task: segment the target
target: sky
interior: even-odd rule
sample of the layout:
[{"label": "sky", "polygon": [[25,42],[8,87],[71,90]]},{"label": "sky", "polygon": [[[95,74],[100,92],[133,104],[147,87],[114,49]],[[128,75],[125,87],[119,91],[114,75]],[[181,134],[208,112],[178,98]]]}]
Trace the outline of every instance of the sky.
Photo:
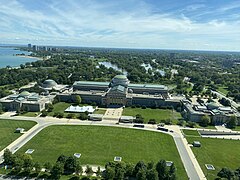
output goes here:
[{"label": "sky", "polygon": [[64,46],[99,47],[140,48],[169,49],[198,50],[215,50],[240,51],[240,0],[43,0],[39,1],[33,0],[0,0],[0,44],[28,44]]}]

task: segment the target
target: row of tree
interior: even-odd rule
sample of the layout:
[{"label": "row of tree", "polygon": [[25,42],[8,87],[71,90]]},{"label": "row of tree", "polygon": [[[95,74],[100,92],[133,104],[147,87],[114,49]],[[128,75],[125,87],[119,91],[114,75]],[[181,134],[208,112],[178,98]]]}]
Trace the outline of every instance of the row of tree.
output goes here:
[{"label": "row of tree", "polygon": [[167,167],[167,164],[165,160],[159,160],[155,166],[154,162],[150,162],[146,164],[142,161],[137,162],[139,163],[133,164],[122,162],[109,162],[105,165],[105,169],[106,169],[103,175],[104,178],[108,180],[122,180],[127,179],[148,180],[175,180],[176,178],[176,169],[174,163],[172,163],[170,167]]},{"label": "row of tree", "polygon": [[[3,156],[4,158],[4,165],[9,169],[11,169],[11,174],[19,175],[21,172],[24,176],[28,176],[33,172],[35,177],[39,176],[40,172],[45,171],[45,178],[50,179],[60,179],[61,175],[70,175],[75,174],[74,179],[79,179],[83,172],[83,168],[77,158],[73,156],[60,155],[54,164],[47,162],[43,165],[37,162],[34,162],[30,154],[13,154],[7,149],[6,149]],[[106,163],[104,172],[102,172],[99,166],[95,173],[97,177],[101,177],[107,180],[122,180],[126,179],[149,180],[176,180],[176,169],[174,163],[171,163],[170,166],[167,166],[167,162],[164,160],[160,160],[155,165],[153,161],[145,164],[142,160],[135,164],[122,162],[110,162]],[[91,177],[94,173],[91,167],[87,165],[85,169],[85,172],[88,177]]]},{"label": "row of tree", "polygon": [[240,178],[240,167],[238,168],[234,171],[229,168],[225,168],[227,167],[223,168],[218,172],[217,176],[221,178],[223,178],[229,180],[239,180]]}]

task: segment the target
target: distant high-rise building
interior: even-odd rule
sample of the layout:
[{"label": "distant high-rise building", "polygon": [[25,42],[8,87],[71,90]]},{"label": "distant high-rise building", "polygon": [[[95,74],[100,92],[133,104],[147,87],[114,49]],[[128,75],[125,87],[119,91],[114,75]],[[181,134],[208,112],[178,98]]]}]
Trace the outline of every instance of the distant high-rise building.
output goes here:
[{"label": "distant high-rise building", "polygon": [[38,51],[38,46],[37,45],[33,45],[32,47],[33,51]]},{"label": "distant high-rise building", "polygon": [[28,49],[31,49],[32,48],[31,44],[28,44]]},{"label": "distant high-rise building", "polygon": [[45,46],[43,46],[43,51],[48,51],[48,48]]}]

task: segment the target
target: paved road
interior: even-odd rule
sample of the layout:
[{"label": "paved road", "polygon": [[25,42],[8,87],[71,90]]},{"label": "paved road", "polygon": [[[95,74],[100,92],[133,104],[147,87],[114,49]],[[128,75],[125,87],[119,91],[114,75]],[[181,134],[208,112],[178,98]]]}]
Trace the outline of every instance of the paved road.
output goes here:
[{"label": "paved road", "polygon": [[219,92],[215,91],[210,90],[212,91],[210,92],[217,94],[218,97],[220,98],[224,98],[230,101],[231,105],[235,108],[238,109],[236,108],[240,107],[240,105],[231,99],[227,97],[223,94]]},{"label": "paved road", "polygon": [[192,180],[199,180],[202,178],[200,178],[188,153],[188,151],[187,151],[182,138],[180,137],[174,137],[174,140],[178,149],[181,159],[184,165],[184,166],[189,178]]},{"label": "paved road", "polygon": [[[37,122],[38,124],[36,125],[9,145],[10,146],[5,147],[9,149],[14,153],[31,139],[38,133],[43,129],[49,126],[54,125],[87,125],[110,126],[115,126],[119,127],[139,129],[140,128],[134,128],[132,124],[116,124],[116,121],[107,120],[105,121],[85,121],[64,119],[64,118],[60,119],[51,117],[41,118],[43,117],[30,117],[16,116],[12,117],[1,115],[0,118],[4,119],[15,120],[28,120]],[[198,163],[186,141],[182,135],[179,127],[177,126],[168,126],[167,128],[171,129],[175,132],[173,133],[167,132],[163,132],[161,131],[161,133],[165,133],[170,135],[173,136],[175,142],[181,158],[189,179],[194,180],[198,180],[205,179],[202,171]],[[156,129],[157,125],[152,125],[146,124],[144,129],[141,130],[146,130],[151,131],[160,132],[160,131]],[[2,159],[3,161],[2,155],[3,157],[4,150],[0,152],[0,163]]]}]

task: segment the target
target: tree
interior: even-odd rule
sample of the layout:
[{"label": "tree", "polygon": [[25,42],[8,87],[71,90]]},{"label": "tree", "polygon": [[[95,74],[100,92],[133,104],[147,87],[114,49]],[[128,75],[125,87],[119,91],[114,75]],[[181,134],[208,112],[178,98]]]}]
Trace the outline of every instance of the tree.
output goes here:
[{"label": "tree", "polygon": [[236,169],[234,173],[237,178],[240,179],[240,167],[237,169]]},{"label": "tree", "polygon": [[15,157],[9,149],[5,149],[4,152],[3,156],[4,160],[4,164],[9,165],[14,165]]},{"label": "tree", "polygon": [[64,165],[68,157],[62,154],[62,155],[59,156],[57,160],[57,162],[58,162]]},{"label": "tree", "polygon": [[223,168],[218,172],[217,176],[219,176],[221,178],[225,178],[229,180],[233,179],[231,178],[234,177],[234,174],[232,170],[227,168]]},{"label": "tree", "polygon": [[134,168],[134,165],[130,163],[127,163],[126,165],[126,169],[125,176],[128,177],[132,177]]},{"label": "tree", "polygon": [[139,180],[146,180],[146,169],[141,169],[137,172],[136,177],[136,179]]},{"label": "tree", "polygon": [[156,120],[154,119],[149,119],[148,124],[156,124]]},{"label": "tree", "polygon": [[27,154],[23,154],[21,157],[23,160],[23,165],[24,171],[28,174],[30,174],[31,170],[32,171],[34,163],[33,164],[33,160],[31,156],[32,155]]},{"label": "tree", "polygon": [[50,171],[52,168],[52,166],[50,162],[46,162],[43,166],[45,169],[45,171],[50,172]]},{"label": "tree", "polygon": [[0,114],[4,113],[3,112],[3,107],[1,102],[0,104]]},{"label": "tree", "polygon": [[15,158],[13,173],[14,173],[18,174],[20,171],[21,173],[21,171],[23,167],[24,162],[23,159],[18,156],[17,156],[16,160]]},{"label": "tree", "polygon": [[87,175],[88,176],[92,176],[93,172],[92,168],[88,165],[87,164],[85,172]]},{"label": "tree", "polygon": [[81,175],[83,171],[82,167],[78,161],[77,160],[75,171],[76,174]]},{"label": "tree", "polygon": [[49,103],[48,106],[48,112],[52,112],[54,108],[53,104]]},{"label": "tree", "polygon": [[154,166],[154,162],[152,161],[147,163],[147,168],[148,170],[153,169]]},{"label": "tree", "polygon": [[143,161],[139,161],[135,166],[134,170],[133,171],[133,176],[136,177],[137,173],[142,169],[144,169],[146,173],[146,171],[147,167],[145,163]]},{"label": "tree", "polygon": [[176,169],[174,163],[172,163],[169,170],[168,175],[168,179],[171,180],[175,180],[176,178],[176,173],[175,175]]},{"label": "tree", "polygon": [[96,176],[99,177],[100,177],[102,173],[101,170],[100,166],[97,167]]},{"label": "tree", "polygon": [[60,178],[63,173],[64,167],[63,169],[63,164],[59,162],[57,162],[52,168],[50,174],[51,172],[51,178],[56,180],[60,179]]},{"label": "tree", "polygon": [[115,165],[115,179],[122,180],[124,179],[124,177],[126,170],[126,164],[123,162],[117,162]]},{"label": "tree", "polygon": [[134,119],[134,123],[143,123],[144,121],[144,119],[141,114],[137,114],[136,117],[136,119]]},{"label": "tree", "polygon": [[147,180],[158,180],[158,172],[154,169],[148,169],[147,172],[147,176],[146,174]]},{"label": "tree", "polygon": [[106,171],[105,169],[105,174],[104,175],[106,180],[113,180],[115,176],[115,171],[113,167],[107,166]]},{"label": "tree", "polygon": [[67,116],[67,118],[72,119],[75,117],[75,114],[71,113],[70,112]]},{"label": "tree", "polygon": [[200,125],[204,127],[208,126],[208,123],[209,125],[211,121],[209,116],[207,115],[205,115],[201,117],[201,120]]},{"label": "tree", "polygon": [[63,118],[64,117],[64,113],[63,112],[59,112],[57,116],[59,118]]},{"label": "tree", "polygon": [[80,105],[82,100],[80,96],[78,95],[76,95],[76,97],[75,101],[77,105]]},{"label": "tree", "polygon": [[226,124],[228,128],[233,129],[236,127],[237,123],[237,117],[233,115],[232,115],[229,120]]},{"label": "tree", "polygon": [[42,118],[43,117],[46,117],[48,114],[49,113],[45,110],[44,109],[41,113]]},{"label": "tree", "polygon": [[64,170],[68,173],[66,174],[71,174],[76,171],[77,162],[75,157],[72,156],[68,157],[65,161],[64,166]]},{"label": "tree", "polygon": [[166,177],[167,172],[166,161],[164,160],[160,160],[156,165],[156,169],[158,173],[159,180],[164,180]]},{"label": "tree", "polygon": [[34,165],[36,175],[37,174],[38,175],[41,171],[41,167],[40,163],[36,162]]}]

